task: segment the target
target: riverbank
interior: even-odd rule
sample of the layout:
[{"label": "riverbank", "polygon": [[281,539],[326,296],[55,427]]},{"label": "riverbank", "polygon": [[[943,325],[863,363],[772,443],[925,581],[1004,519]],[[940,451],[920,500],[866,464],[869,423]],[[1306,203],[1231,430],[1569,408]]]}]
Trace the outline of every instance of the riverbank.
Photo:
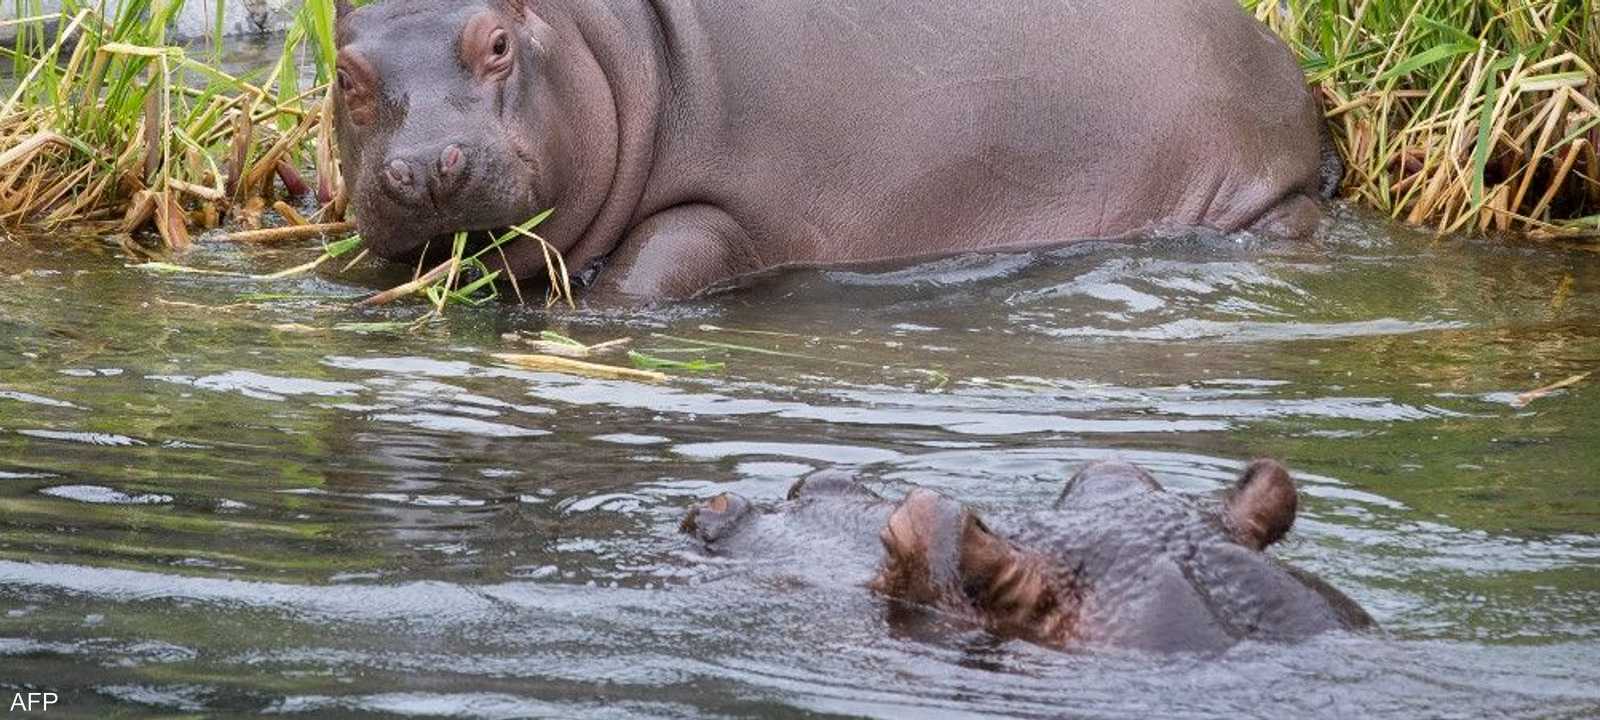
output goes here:
[{"label": "riverbank", "polygon": [[[153,228],[166,250],[183,250],[195,233],[221,226],[261,227],[264,213],[273,221],[306,218],[313,222],[341,220],[327,80],[333,68],[333,7],[328,0],[309,0],[293,15],[277,56],[258,68],[232,74],[221,69],[221,42],[183,43],[170,36],[201,20],[213,23],[214,38],[221,38],[224,21],[260,3],[235,3],[221,17],[194,10],[208,4],[127,0],[107,6],[107,13],[69,5],[64,13],[30,16],[10,50],[16,87],[0,109],[0,223],[16,229],[31,226],[134,236]],[[293,214],[276,205],[280,200],[304,199],[314,191],[318,207],[300,203]]]}]

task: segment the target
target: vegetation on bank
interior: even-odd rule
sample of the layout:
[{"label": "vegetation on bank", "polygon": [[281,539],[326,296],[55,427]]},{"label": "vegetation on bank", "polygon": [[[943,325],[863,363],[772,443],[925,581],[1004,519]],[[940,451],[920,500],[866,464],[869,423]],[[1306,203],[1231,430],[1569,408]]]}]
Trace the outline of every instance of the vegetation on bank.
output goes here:
[{"label": "vegetation on bank", "polygon": [[[304,195],[310,190],[301,171],[314,168],[323,207],[317,219],[337,220],[342,215],[327,89],[333,61],[332,0],[306,0],[274,66],[235,76],[220,70],[220,42],[194,50],[170,44],[164,33],[170,19],[182,10],[184,0],[125,0],[109,16],[105,0],[65,0],[58,14],[29,14],[37,2],[16,0],[16,44],[7,50],[16,85],[0,107],[0,224],[135,231],[154,226],[165,245],[176,250],[188,246],[193,231],[229,223],[254,228],[279,195]],[[304,73],[316,78],[309,88],[300,86]],[[283,212],[287,221],[301,220],[297,213]]]},{"label": "vegetation on bank", "polygon": [[1337,142],[1348,165],[1343,194],[1407,222],[1447,231],[1499,229],[1533,234],[1600,237],[1600,76],[1600,0],[1241,0],[1244,6],[1289,42],[1321,95]]},{"label": "vegetation on bank", "polygon": [[[273,65],[236,75],[221,70],[221,26],[209,45],[186,47],[168,42],[165,29],[184,6],[184,0],[124,0],[109,16],[105,0],[64,0],[60,13],[38,14],[36,0],[16,0],[16,44],[7,50],[17,84],[0,109],[0,227],[31,225],[47,231],[59,228],[116,236],[137,254],[136,234],[158,238],[167,250],[184,250],[195,233],[226,225],[236,230],[230,237],[243,242],[269,242],[346,234],[353,228],[345,219],[347,199],[338,167],[330,87],[335,53],[333,0],[305,0]],[[448,260],[431,269],[419,267],[416,280],[367,300],[375,304],[414,294],[426,297],[437,311],[456,303],[480,303],[497,297],[497,274],[483,256],[516,235],[544,241],[530,231],[548,212],[473,250],[463,232],[454,238]],[[544,243],[550,270],[548,302],[571,297],[562,258]],[[270,277],[308,271],[353,251],[355,243],[332,243],[316,261]]]},{"label": "vegetation on bank", "polygon": [[[61,13],[40,14],[36,0],[13,0],[19,19],[15,46],[4,50],[16,84],[0,104],[0,227],[68,228],[125,237],[157,238],[169,249],[183,249],[196,232],[224,225],[245,231],[280,222],[301,227],[242,235],[246,241],[312,236],[348,230],[333,138],[328,85],[333,59],[333,0],[306,0],[275,64],[235,76],[220,70],[220,41],[186,49],[168,42],[163,30],[185,0],[125,0],[109,17],[105,0],[64,0]],[[1448,231],[1497,228],[1538,234],[1600,237],[1600,83],[1595,66],[1600,53],[1599,0],[1240,0],[1293,46],[1326,105],[1335,138],[1348,163],[1344,195],[1409,222]],[[459,242],[454,265],[417,273],[432,280],[413,288],[437,304],[483,297],[485,267],[463,274],[460,269],[482,263]]]}]

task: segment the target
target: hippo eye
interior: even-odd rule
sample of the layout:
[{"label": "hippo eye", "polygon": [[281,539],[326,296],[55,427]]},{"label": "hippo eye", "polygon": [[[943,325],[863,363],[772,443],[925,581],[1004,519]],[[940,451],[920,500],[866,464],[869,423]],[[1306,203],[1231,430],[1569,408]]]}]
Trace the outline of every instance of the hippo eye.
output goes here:
[{"label": "hippo eye", "polygon": [[509,42],[505,32],[497,30],[493,39],[492,48],[492,53],[497,58],[505,56],[509,49]]}]

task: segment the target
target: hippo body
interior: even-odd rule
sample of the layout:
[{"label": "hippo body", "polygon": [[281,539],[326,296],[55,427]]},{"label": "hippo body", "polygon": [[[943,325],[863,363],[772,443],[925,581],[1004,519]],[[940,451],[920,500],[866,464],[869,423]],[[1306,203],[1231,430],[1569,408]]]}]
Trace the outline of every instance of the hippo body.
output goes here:
[{"label": "hippo body", "polygon": [[[1297,641],[1327,631],[1369,628],[1374,622],[1354,601],[1318,578],[1280,562],[1261,551],[1287,533],[1295,513],[1296,494],[1286,471],[1275,462],[1257,461],[1220,504],[1212,506],[1166,492],[1149,474],[1127,463],[1095,463],[1074,476],[1052,509],[982,517],[954,500],[920,489],[894,504],[859,486],[836,478],[792,491],[789,501],[766,512],[735,496],[723,496],[691,511],[682,528],[712,552],[745,557],[800,557],[786,542],[842,530],[860,534],[843,544],[853,555],[818,549],[836,573],[871,577],[865,585],[898,605],[911,604],[997,632],[1059,648],[1115,647],[1151,651],[1218,651],[1242,640]],[[868,572],[842,570],[851,563],[873,565]],[[870,551],[870,537],[878,540],[876,553]]]},{"label": "hippo body", "polygon": [[[601,299],[673,299],[773,268],[905,260],[966,251],[1036,247],[1188,226],[1298,234],[1308,230],[1329,176],[1322,117],[1289,50],[1231,0],[1050,0],[1038,3],[953,3],[936,0],[684,0],[664,4],[634,0],[386,0],[355,11],[341,8],[336,112],[344,172],[366,246],[382,257],[412,261],[427,243],[455,231],[499,229],[555,207],[542,232]],[[518,240],[497,260],[522,278],[544,275],[544,256],[536,243]]]}]

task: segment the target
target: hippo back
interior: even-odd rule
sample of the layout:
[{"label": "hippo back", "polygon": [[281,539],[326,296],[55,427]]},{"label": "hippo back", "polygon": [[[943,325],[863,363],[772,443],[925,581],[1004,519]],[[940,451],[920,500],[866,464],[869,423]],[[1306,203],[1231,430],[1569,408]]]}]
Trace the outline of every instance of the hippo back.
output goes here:
[{"label": "hippo back", "polygon": [[1082,600],[1076,634],[1088,643],[1161,651],[1218,650],[1244,639],[1288,641],[1302,639],[1324,631],[1368,626],[1372,620],[1352,601],[1322,581],[1235,541],[1216,515],[1179,496],[1154,488],[1072,504],[1052,511],[1033,513],[1019,520],[1011,540],[1048,554],[1071,571]]}]

